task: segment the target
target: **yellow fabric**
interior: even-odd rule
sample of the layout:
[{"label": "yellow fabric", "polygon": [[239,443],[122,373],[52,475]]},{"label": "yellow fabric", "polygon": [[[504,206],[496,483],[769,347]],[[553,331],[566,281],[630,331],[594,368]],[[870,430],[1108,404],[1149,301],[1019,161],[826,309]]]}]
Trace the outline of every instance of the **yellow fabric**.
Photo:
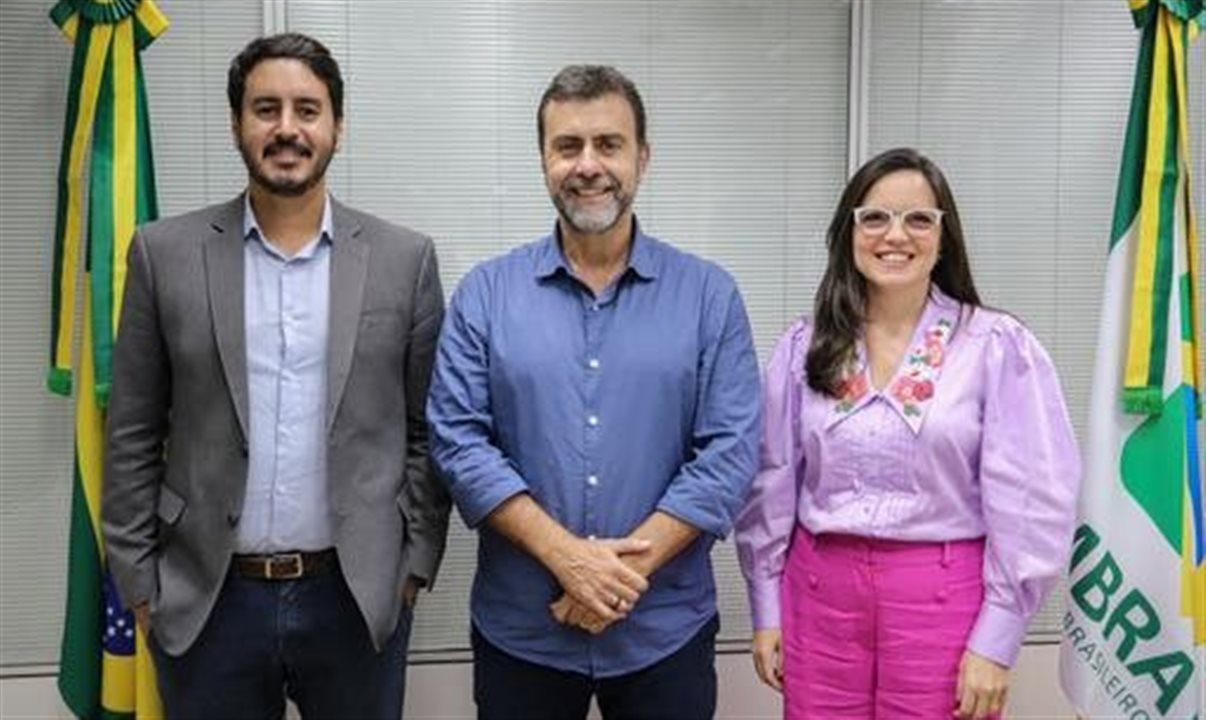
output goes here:
[{"label": "yellow fabric", "polygon": [[1144,164],[1143,184],[1138,223],[1138,234],[1135,253],[1135,271],[1131,296],[1130,329],[1124,383],[1126,387],[1142,387],[1147,385],[1150,372],[1150,351],[1153,331],[1151,320],[1157,252],[1160,224],[1160,190],[1165,166],[1168,78],[1170,57],[1167,29],[1169,13],[1160,12],[1156,21],[1161,25],[1156,30],[1152,72],[1153,76],[1148,106],[1146,153]]},{"label": "yellow fabric", "polygon": [[77,301],[77,282],[80,271],[80,260],[82,243],[83,197],[82,183],[87,155],[86,151],[92,133],[93,123],[105,61],[113,33],[113,26],[99,25],[93,27],[81,85],[79,89],[79,104],[71,135],[68,165],[65,229],[62,251],[62,270],[58,333],[56,340],[56,366],[69,368],[74,330],[73,318]]},{"label": "yellow fabric", "polygon": [[134,23],[131,17],[117,25],[113,45],[114,139],[112,193],[114,230],[113,241],[112,289],[113,306],[112,317],[112,331],[115,336],[120,315],[127,269],[126,258],[135,227],[136,207],[136,180],[138,161],[135,71]]}]

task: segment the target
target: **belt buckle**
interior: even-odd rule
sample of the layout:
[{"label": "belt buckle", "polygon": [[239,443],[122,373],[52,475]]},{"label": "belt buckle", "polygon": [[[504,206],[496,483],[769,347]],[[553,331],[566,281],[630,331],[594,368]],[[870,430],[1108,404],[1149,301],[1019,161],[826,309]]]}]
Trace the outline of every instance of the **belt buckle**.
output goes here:
[{"label": "belt buckle", "polygon": [[[299,552],[289,553],[277,554],[265,559],[265,576],[271,580],[285,580],[302,578],[304,571],[303,555]],[[277,567],[288,568],[278,573]]]}]

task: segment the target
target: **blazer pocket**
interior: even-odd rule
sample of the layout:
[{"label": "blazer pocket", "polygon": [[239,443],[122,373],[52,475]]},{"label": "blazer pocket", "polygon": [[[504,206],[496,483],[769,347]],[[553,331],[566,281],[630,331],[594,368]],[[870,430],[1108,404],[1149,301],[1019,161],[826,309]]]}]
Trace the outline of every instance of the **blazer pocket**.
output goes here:
[{"label": "blazer pocket", "polygon": [[157,514],[160,520],[170,525],[175,525],[183,513],[187,503],[177,492],[167,485],[161,485],[157,506]]},{"label": "blazer pocket", "polygon": [[167,485],[161,485],[157,503],[156,514],[159,521],[160,529],[159,539],[161,544],[169,538],[171,529],[176,526],[183,514],[187,504],[184,498]]}]

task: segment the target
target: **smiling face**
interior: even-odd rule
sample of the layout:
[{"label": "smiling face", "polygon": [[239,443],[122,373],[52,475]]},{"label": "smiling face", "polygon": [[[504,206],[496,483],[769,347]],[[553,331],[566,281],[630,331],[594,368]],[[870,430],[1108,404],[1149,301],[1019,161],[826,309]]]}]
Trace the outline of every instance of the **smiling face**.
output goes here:
[{"label": "smiling face", "polygon": [[542,162],[548,191],[565,225],[581,234],[601,234],[630,219],[632,203],[648,160],[648,147],[638,144],[633,111],[622,95],[611,93],[590,100],[552,101],[543,111],[544,144],[542,150]]},{"label": "smiling face", "polygon": [[336,120],[327,86],[303,61],[293,59],[276,58],[260,61],[247,76],[242,106],[232,125],[235,141],[247,167],[252,183],[275,195],[300,196],[320,183],[339,143],[341,123]]},{"label": "smiling face", "polygon": [[940,222],[926,230],[905,222],[900,215],[909,210],[937,208],[936,197],[926,177],[917,170],[901,170],[885,175],[872,185],[859,205],[890,211],[894,216],[885,232],[869,232],[856,222],[853,234],[854,261],[858,272],[866,279],[869,289],[877,291],[914,291],[928,286],[931,272],[937,262],[942,232]]}]

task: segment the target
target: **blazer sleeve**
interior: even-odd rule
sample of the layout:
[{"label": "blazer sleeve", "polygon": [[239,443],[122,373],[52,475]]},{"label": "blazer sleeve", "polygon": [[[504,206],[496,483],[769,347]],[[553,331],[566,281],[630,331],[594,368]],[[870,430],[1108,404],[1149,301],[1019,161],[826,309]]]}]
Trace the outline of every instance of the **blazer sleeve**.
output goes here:
[{"label": "blazer sleeve", "polygon": [[122,600],[129,608],[151,600],[157,589],[155,560],[157,551],[158,529],[156,510],[165,469],[164,444],[167,437],[172,378],[167,348],[161,329],[152,265],[144,236],[136,232],[128,254],[128,270],[116,342],[113,349],[112,390],[107,414],[106,449],[101,518],[108,564]]},{"label": "blazer sleeve", "polygon": [[437,342],[444,315],[444,299],[433,242],[425,238],[414,301],[414,315],[405,363],[405,395],[407,419],[406,468],[407,483],[401,500],[407,521],[407,551],[410,573],[421,580],[429,587],[433,585],[445,547],[451,504],[451,499],[445,486],[437,477],[430,456],[429,432],[425,413],[425,409]]}]

